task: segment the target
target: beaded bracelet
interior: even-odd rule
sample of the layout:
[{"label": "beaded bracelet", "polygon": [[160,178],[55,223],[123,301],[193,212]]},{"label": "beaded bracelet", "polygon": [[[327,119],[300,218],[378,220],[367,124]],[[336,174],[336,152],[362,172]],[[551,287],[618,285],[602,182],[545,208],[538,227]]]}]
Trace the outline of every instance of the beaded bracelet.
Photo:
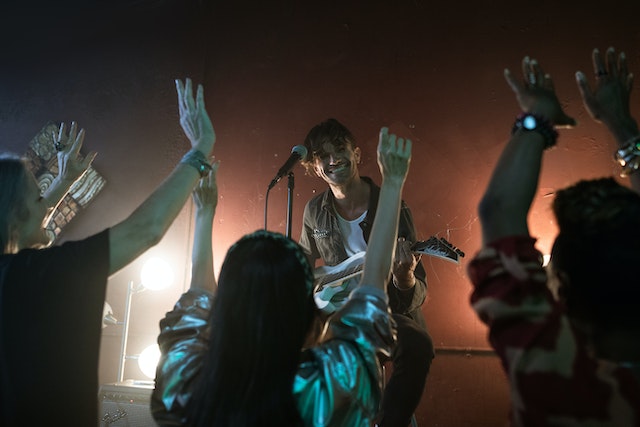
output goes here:
[{"label": "beaded bracelet", "polygon": [[189,165],[195,168],[198,172],[202,178],[206,177],[212,169],[211,164],[207,160],[204,154],[200,151],[195,149],[191,149],[186,153],[180,161],[180,163]]},{"label": "beaded bracelet", "polygon": [[640,166],[640,135],[630,139],[620,148],[614,152],[614,159],[619,163],[622,168],[620,175],[621,177],[625,177],[637,171]]}]

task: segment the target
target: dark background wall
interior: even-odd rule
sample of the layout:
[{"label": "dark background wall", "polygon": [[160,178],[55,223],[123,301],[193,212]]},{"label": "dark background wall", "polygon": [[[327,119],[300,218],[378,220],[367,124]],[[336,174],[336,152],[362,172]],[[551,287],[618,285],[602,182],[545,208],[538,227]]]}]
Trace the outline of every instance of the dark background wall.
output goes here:
[{"label": "dark background wall", "polygon": [[[594,7],[581,2],[429,2],[421,0],[372,1],[258,1],[211,2],[191,0],[134,0],[67,2],[7,2],[1,18],[0,113],[0,148],[22,153],[30,140],[47,121],[76,121],[88,131],[83,152],[98,150],[94,166],[108,181],[100,195],[64,229],[60,240],[81,238],[124,219],[161,181],[189,147],[178,123],[173,79],[188,77],[205,84],[206,102],[219,138],[214,153],[222,162],[219,174],[220,200],[213,234],[217,269],[228,247],[242,235],[264,226],[266,187],[295,144],[300,144],[313,124],[333,116],[351,128],[364,152],[362,173],[379,180],[375,157],[377,131],[384,125],[414,141],[413,158],[404,196],[413,211],[420,238],[444,237],[468,254],[459,265],[423,256],[431,293],[423,309],[438,351],[417,416],[421,426],[503,426],[508,410],[508,391],[498,361],[487,346],[485,329],[468,306],[470,289],[465,265],[481,244],[476,207],[519,108],[501,73],[506,66],[519,74],[521,57],[532,54],[552,76],[565,109],[580,122],[575,130],[562,130],[558,146],[545,156],[542,181],[531,212],[531,229],[541,251],[548,254],[556,229],[548,208],[555,190],[580,179],[618,173],[611,156],[615,145],[603,126],[593,122],[584,109],[573,76],[577,69],[592,75],[591,50],[611,46],[627,52],[631,69],[640,73],[639,3],[614,0]],[[188,285],[193,211],[189,203],[161,243],[110,279],[107,297],[116,317],[122,320],[127,282],[138,280],[143,260],[160,255],[172,264],[177,278],[169,290],[133,295],[129,353],[134,354],[155,341],[159,320]],[[303,205],[310,197],[326,188],[322,181],[307,176],[297,166],[293,199],[293,237],[299,238]],[[116,382],[121,327],[103,328],[100,382]],[[285,179],[270,192],[267,227],[285,232],[287,193]],[[125,378],[143,379],[135,364],[128,361]],[[639,112],[639,97],[632,99],[632,111]]]}]

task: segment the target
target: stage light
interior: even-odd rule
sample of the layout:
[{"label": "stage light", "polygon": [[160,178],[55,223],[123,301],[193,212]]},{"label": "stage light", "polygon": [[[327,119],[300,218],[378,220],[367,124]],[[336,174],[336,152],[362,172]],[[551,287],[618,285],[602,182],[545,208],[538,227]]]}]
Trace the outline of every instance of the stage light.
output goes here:
[{"label": "stage light", "polygon": [[151,258],[145,262],[141,272],[141,280],[142,284],[146,289],[153,290],[160,290],[168,288],[173,281],[173,271],[169,265],[162,258]]},{"label": "stage light", "polygon": [[144,375],[151,379],[155,379],[156,367],[161,356],[160,350],[157,344],[153,344],[145,348],[140,354],[138,358],[138,365],[140,369]]}]

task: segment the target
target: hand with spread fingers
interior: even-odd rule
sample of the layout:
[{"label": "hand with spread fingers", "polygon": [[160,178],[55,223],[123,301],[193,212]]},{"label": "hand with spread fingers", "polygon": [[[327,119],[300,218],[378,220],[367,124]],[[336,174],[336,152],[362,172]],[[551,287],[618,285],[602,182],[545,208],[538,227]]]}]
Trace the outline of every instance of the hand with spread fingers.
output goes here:
[{"label": "hand with spread fingers", "polygon": [[555,89],[550,75],[544,72],[536,59],[532,59],[527,56],[522,61],[523,81],[516,78],[509,69],[505,69],[504,74],[506,81],[515,93],[520,106],[523,111],[541,115],[547,119],[553,125],[559,127],[568,127],[576,125],[576,121],[565,113],[555,92]]},{"label": "hand with spread fingers", "polygon": [[79,154],[83,144],[85,133],[83,128],[78,133],[78,127],[75,121],[71,123],[71,126],[67,135],[65,122],[61,124],[57,134],[54,132],[52,136],[54,147],[57,151],[58,169],[58,174],[44,193],[43,196],[50,208],[55,208],[65,196],[73,184],[84,175],[97,155],[95,151],[83,157]]},{"label": "hand with spread fingers", "polygon": [[180,123],[186,135],[190,141],[193,149],[198,150],[206,157],[210,156],[216,141],[216,135],[211,121],[205,108],[204,95],[204,90],[202,85],[198,85],[195,98],[194,99],[191,79],[187,78],[184,83],[180,80],[175,80],[178,97],[178,101],[180,117]]},{"label": "hand with spread fingers", "polygon": [[388,134],[388,128],[384,127],[380,130],[377,154],[377,158],[381,174],[384,180],[391,179],[398,180],[403,184],[408,172],[411,155],[412,142],[408,139],[399,138],[394,134]]},{"label": "hand with spread fingers", "polygon": [[632,120],[629,107],[630,97],[633,81],[633,74],[629,72],[625,53],[621,52],[617,57],[614,47],[607,48],[605,59],[598,49],[593,49],[592,58],[595,76],[595,84],[592,88],[585,74],[581,71],[576,72],[576,80],[586,109],[594,120],[602,122],[610,126],[615,126]]},{"label": "hand with spread fingers", "polygon": [[622,167],[620,175],[625,177],[630,175],[631,186],[636,192],[640,192],[640,176],[637,172],[640,168],[640,133],[637,122],[632,116],[630,110],[630,98],[633,82],[633,74],[629,72],[625,53],[621,52],[618,56],[613,47],[609,47],[604,58],[598,49],[593,49],[592,58],[595,76],[595,88],[590,85],[585,74],[580,71],[576,72],[576,80],[586,109],[595,121],[604,123],[615,139],[619,149],[613,154]]},{"label": "hand with spread fingers", "polygon": [[83,128],[78,132],[77,122],[73,121],[68,134],[66,134],[66,127],[65,123],[60,124],[58,135],[54,135],[54,143],[57,153],[59,172],[58,176],[62,179],[66,181],[74,182],[82,176],[87,171],[97,154],[96,152],[92,152],[88,155],[83,157],[79,154],[83,144],[85,133]]}]

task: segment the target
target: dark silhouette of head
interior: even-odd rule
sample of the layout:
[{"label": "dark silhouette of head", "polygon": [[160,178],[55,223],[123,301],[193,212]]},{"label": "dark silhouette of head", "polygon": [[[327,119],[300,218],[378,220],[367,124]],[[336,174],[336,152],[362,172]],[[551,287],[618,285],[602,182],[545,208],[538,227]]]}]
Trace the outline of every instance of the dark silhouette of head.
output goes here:
[{"label": "dark silhouette of head", "polygon": [[583,181],[558,192],[552,207],[560,230],[552,248],[551,267],[560,284],[558,291],[560,297],[565,303],[569,317],[587,327],[594,339],[613,331],[640,331],[640,311],[636,308],[640,297],[640,277],[637,271],[637,264],[640,260],[640,195],[628,188],[619,184],[611,177],[593,180]]},{"label": "dark silhouette of head", "polygon": [[300,359],[301,350],[316,317],[317,309],[312,297],[313,272],[303,251],[298,244],[281,234],[265,231],[257,231],[242,238],[229,249],[220,271],[217,293],[214,299],[210,320],[211,333],[208,353],[200,382],[192,399],[191,414],[197,414],[190,425],[201,426],[259,426],[264,425],[293,426],[300,425],[301,421],[293,396],[293,382]]}]

